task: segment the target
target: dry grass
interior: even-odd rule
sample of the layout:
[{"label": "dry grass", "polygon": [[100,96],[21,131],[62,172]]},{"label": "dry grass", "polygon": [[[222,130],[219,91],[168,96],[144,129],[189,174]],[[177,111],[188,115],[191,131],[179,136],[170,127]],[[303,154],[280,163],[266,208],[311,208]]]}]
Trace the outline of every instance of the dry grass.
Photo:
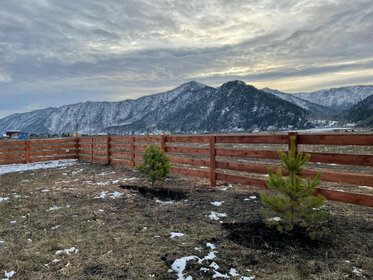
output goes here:
[{"label": "dry grass", "polygon": [[[164,190],[150,190],[146,188],[147,182],[141,179],[122,180],[139,176],[130,169],[80,163],[63,169],[50,169],[0,175],[0,197],[10,197],[7,201],[0,202],[0,240],[6,242],[0,244],[0,277],[4,276],[4,271],[15,271],[14,279],[177,279],[176,273],[169,270],[176,258],[194,255],[201,257],[206,256],[209,250],[206,246],[207,241],[215,244],[217,253],[214,261],[220,266],[219,272],[227,275],[232,267],[241,275],[250,276],[255,275],[257,279],[360,279],[353,271],[354,267],[362,270],[362,275],[367,279],[373,277],[373,222],[373,209],[328,201],[325,207],[329,214],[328,223],[332,233],[323,243],[316,243],[284,236],[263,234],[258,213],[260,207],[259,188],[236,185],[221,185],[216,189],[209,188],[207,181],[189,177],[171,176],[164,184]],[[195,279],[212,279],[212,269],[208,272],[201,271],[200,267],[208,267],[213,262],[207,260],[200,264],[195,261],[188,261],[184,276],[190,275]],[[102,191],[124,193],[118,198],[96,199]],[[229,216],[219,221],[210,220],[208,216],[212,211],[225,213]],[[56,255],[56,251],[72,247],[79,249],[77,253]],[[166,201],[168,195],[175,201],[171,204],[162,205],[155,200]],[[184,236],[171,239],[170,232],[182,232]],[[212,201],[225,201],[220,207],[211,205]],[[53,211],[48,211],[52,206],[62,207]],[[258,198],[244,200],[253,194]],[[124,189],[119,185],[128,185]],[[229,279],[241,279],[233,276]],[[60,259],[55,264],[53,259]]]}]

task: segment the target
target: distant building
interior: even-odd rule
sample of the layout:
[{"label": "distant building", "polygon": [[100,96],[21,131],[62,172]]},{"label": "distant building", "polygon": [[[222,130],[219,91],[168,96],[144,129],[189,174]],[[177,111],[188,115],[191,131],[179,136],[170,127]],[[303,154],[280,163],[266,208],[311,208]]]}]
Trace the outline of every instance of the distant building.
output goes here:
[{"label": "distant building", "polygon": [[20,130],[9,130],[6,132],[4,133],[9,137],[7,138],[14,139],[19,139],[21,137],[22,133]]}]

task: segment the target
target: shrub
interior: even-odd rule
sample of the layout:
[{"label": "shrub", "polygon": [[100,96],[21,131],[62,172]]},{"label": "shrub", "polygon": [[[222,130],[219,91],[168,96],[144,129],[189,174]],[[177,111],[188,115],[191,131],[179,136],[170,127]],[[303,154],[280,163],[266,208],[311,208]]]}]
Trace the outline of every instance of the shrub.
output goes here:
[{"label": "shrub", "polygon": [[320,182],[321,173],[319,172],[313,180],[309,178],[303,180],[297,175],[303,170],[302,166],[309,161],[310,155],[306,154],[304,157],[302,153],[296,153],[295,142],[295,137],[292,135],[290,150],[288,155],[284,152],[279,151],[279,156],[281,160],[280,166],[289,172],[289,176],[283,176],[280,167],[275,175],[270,167],[268,170],[269,176],[267,183],[268,188],[275,191],[278,194],[271,196],[262,191],[261,196],[265,208],[260,209],[260,213],[267,225],[271,227],[276,227],[279,232],[288,232],[293,231],[295,226],[298,225],[306,231],[312,239],[321,236],[327,232],[327,229],[320,224],[326,213],[320,210],[325,198],[321,195],[313,196],[314,191]]},{"label": "shrub", "polygon": [[148,146],[144,152],[142,156],[143,160],[143,164],[136,167],[139,172],[150,181],[153,188],[155,182],[162,180],[170,173],[170,159],[160,147],[156,145],[152,144],[152,145]]}]

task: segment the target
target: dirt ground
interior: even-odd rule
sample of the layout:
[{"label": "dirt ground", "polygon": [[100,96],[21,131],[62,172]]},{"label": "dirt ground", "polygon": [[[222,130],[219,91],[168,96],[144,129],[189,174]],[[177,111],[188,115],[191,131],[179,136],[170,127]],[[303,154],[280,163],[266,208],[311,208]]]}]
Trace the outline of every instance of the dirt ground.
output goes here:
[{"label": "dirt ground", "polygon": [[172,175],[163,183],[152,190],[146,180],[139,178],[139,174],[128,168],[95,164],[80,163],[68,167],[19,172],[0,175],[0,278],[5,278],[5,272],[15,271],[13,279],[192,279],[239,279],[373,279],[373,208],[327,201],[323,208],[328,214],[326,223],[331,233],[322,241],[313,241],[302,234],[282,235],[265,227],[258,212],[262,205],[259,194],[262,188],[237,185],[221,184],[216,188],[210,188],[207,180],[184,176]]}]

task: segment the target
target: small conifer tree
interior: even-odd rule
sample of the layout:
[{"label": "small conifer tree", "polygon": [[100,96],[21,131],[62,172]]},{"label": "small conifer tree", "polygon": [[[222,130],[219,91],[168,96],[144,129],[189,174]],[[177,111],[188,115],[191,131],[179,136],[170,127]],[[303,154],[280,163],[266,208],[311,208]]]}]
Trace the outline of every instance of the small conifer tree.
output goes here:
[{"label": "small conifer tree", "polygon": [[153,188],[155,182],[162,180],[170,173],[170,159],[160,147],[154,144],[148,146],[142,156],[143,160],[143,164],[136,167],[139,172],[150,181]]},{"label": "small conifer tree", "polygon": [[277,195],[270,196],[261,191],[261,197],[265,207],[260,210],[260,213],[267,225],[276,227],[279,232],[289,232],[293,230],[295,225],[298,225],[306,230],[312,239],[321,236],[327,232],[327,228],[320,226],[319,222],[327,214],[319,209],[323,205],[324,197],[320,195],[316,196],[312,195],[316,187],[320,182],[321,172],[312,180],[308,177],[305,181],[297,175],[303,170],[302,166],[311,158],[309,154],[304,155],[296,152],[295,137],[291,135],[291,143],[288,155],[284,152],[280,151],[279,156],[281,160],[280,164],[282,168],[289,172],[289,176],[283,176],[280,167],[275,175],[270,167],[268,171],[269,175],[267,182],[268,188],[277,192]]}]

